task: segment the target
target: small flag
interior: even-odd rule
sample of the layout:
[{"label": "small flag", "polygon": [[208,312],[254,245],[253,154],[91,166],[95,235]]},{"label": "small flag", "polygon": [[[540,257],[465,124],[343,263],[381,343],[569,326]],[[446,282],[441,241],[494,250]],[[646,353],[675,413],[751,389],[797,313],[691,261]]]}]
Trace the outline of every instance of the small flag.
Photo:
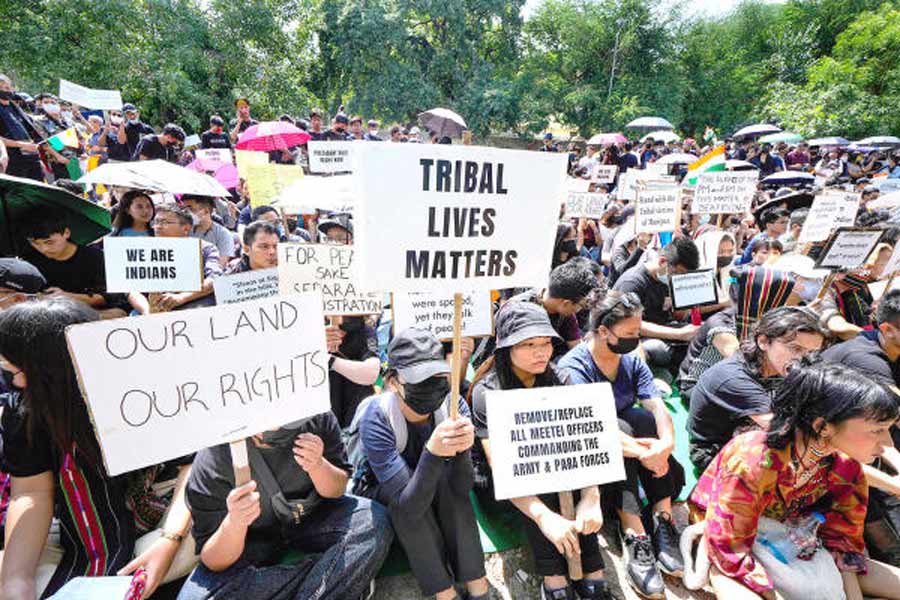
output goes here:
[{"label": "small flag", "polygon": [[83,174],[81,168],[80,163],[78,159],[73,157],[67,162],[66,167],[70,180],[74,181],[78,180]]},{"label": "small flag", "polygon": [[725,145],[721,145],[713,150],[705,154],[696,161],[688,165],[688,171],[685,176],[684,181],[688,186],[695,186],[700,174],[709,171],[725,171]]},{"label": "small flag", "polygon": [[75,148],[79,148],[79,139],[76,131],[74,127],[71,127],[60,133],[50,137],[47,141],[52,148],[57,151],[61,151],[66,147]]}]

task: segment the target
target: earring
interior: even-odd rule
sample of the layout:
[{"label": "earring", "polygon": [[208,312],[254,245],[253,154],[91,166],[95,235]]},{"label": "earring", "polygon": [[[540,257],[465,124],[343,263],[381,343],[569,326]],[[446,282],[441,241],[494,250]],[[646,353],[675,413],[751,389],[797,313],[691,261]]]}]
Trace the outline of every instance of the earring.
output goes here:
[{"label": "earring", "polygon": [[823,458],[829,454],[828,446],[829,448],[828,437],[821,437],[822,441],[824,445],[819,445],[818,440],[812,441],[809,445],[809,449],[811,453],[819,459]]}]

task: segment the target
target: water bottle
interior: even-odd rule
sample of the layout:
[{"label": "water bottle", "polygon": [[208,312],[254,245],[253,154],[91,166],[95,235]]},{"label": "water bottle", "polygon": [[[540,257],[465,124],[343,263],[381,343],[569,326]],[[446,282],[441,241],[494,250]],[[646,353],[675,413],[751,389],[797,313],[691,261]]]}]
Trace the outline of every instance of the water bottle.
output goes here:
[{"label": "water bottle", "polygon": [[767,548],[775,558],[784,564],[788,564],[790,558],[795,556],[802,560],[808,560],[812,558],[818,546],[817,530],[825,521],[825,516],[818,512],[813,512],[805,517],[788,520],[785,524],[788,530],[788,537],[773,541],[769,540],[762,536],[758,538],[760,544]]}]

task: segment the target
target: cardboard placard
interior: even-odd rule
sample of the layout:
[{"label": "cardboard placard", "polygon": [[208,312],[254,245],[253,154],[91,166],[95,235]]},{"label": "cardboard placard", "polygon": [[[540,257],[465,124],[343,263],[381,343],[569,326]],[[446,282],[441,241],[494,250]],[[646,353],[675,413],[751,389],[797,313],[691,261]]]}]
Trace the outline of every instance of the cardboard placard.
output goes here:
[{"label": "cardboard placard", "polygon": [[185,149],[190,149],[190,148],[199,146],[201,143],[201,138],[199,134],[191,134],[186,137],[183,144]]},{"label": "cardboard placard", "polygon": [[749,209],[757,187],[759,176],[757,170],[728,172],[724,171],[707,172],[700,174],[695,190],[691,210],[692,214],[732,214],[745,212]]},{"label": "cardboard placard", "polygon": [[350,175],[324,176],[308,176],[296,181],[284,189],[273,204],[288,214],[309,214],[314,213],[318,210],[325,210],[344,213],[353,213],[356,204],[354,186],[355,178]]},{"label": "cardboard placard", "polygon": [[582,192],[575,192],[569,191],[566,198],[565,216],[568,218],[583,218],[600,219],[604,213],[610,197],[606,194]]},{"label": "cardboard placard", "polygon": [[594,169],[592,176],[592,181],[603,184],[610,184],[614,183],[618,172],[618,165],[609,165],[597,164]]},{"label": "cardboard placard", "polygon": [[619,181],[616,193],[618,199],[623,200],[635,201],[637,198],[637,193],[639,186],[650,181],[675,184],[677,179],[673,176],[661,175],[651,171],[634,168],[630,168],[619,177]]},{"label": "cardboard placard", "polygon": [[840,228],[833,235],[815,263],[816,268],[841,269],[852,269],[863,265],[884,234],[884,230],[873,230],[858,228]]},{"label": "cardboard placard", "polygon": [[677,185],[649,182],[638,188],[635,209],[635,233],[654,233],[675,231],[680,224],[681,212],[681,196]]},{"label": "cardboard placard", "polygon": [[194,292],[202,289],[203,275],[203,262],[201,250],[201,240],[193,238],[128,237],[111,236],[103,239],[107,292],[116,293],[141,292]]},{"label": "cardboard placard", "polygon": [[67,343],[110,476],[184,456],[210,446],[234,441],[330,410],[328,363],[321,295],[314,293],[276,297],[238,304],[87,323],[69,327],[66,332]]},{"label": "cardboard placard", "polygon": [[264,164],[251,164],[247,166],[246,180],[250,196],[251,206],[255,208],[262,205],[268,205],[281,195],[285,188],[304,177],[303,168],[297,165],[284,165],[272,163]]},{"label": "cardboard placard", "polygon": [[235,149],[235,161],[237,170],[240,178],[247,179],[248,175],[248,170],[251,165],[263,165],[268,164],[269,160],[268,153],[264,152]]},{"label": "cardboard placard", "polygon": [[[900,278],[895,277],[893,280],[887,279],[876,281],[867,285],[872,296],[875,301],[879,300],[886,293],[900,288]],[[891,284],[890,289],[887,289],[887,285],[890,281]]]},{"label": "cardboard placard", "polygon": [[217,162],[229,164],[233,161],[232,151],[227,148],[209,148],[207,149],[197,149],[195,152],[195,157],[197,160],[201,160]]},{"label": "cardboard placard", "polygon": [[844,192],[839,190],[827,190],[823,193],[818,195],[814,199],[798,238],[798,244],[821,242],[827,240],[834,229],[841,227],[853,227],[859,206],[859,200],[860,194]]},{"label": "cardboard placard", "polygon": [[323,301],[323,312],[327,315],[358,315],[381,314],[383,306],[383,295],[378,293],[364,292],[359,282],[359,255],[352,245],[290,243],[278,243],[278,274],[281,293],[286,294],[313,291],[321,291]]},{"label": "cardboard placard", "polygon": [[119,90],[104,90],[88,88],[60,78],[59,87],[59,98],[73,103],[83,108],[99,110],[121,110],[123,106],[121,94]]},{"label": "cardboard placard", "polygon": [[360,274],[364,285],[370,289],[455,292],[461,290],[490,289],[544,285],[549,272],[560,205],[547,201],[564,197],[567,155],[473,146],[406,144],[358,144],[354,151],[354,173],[358,178],[359,205],[357,209],[356,243],[360,251]]},{"label": "cardboard placard", "polygon": [[566,182],[566,192],[586,193],[589,191],[591,184],[591,180],[575,177],[567,177]]},{"label": "cardboard placard", "polygon": [[605,382],[593,384],[510,390],[488,390],[486,397],[489,435],[492,459],[492,471],[496,500],[533,495],[579,489],[626,479],[614,396],[610,384]]},{"label": "cardboard placard", "polygon": [[669,278],[669,288],[674,310],[679,310],[697,306],[709,305],[718,303],[718,286],[715,269],[705,269],[682,274],[670,273]]},{"label": "cardboard placard", "polygon": [[267,269],[253,270],[235,274],[217,277],[213,280],[215,297],[218,305],[232,304],[272,297],[279,294],[279,284],[277,267]]},{"label": "cardboard placard", "polygon": [[355,146],[352,142],[342,141],[311,141],[308,144],[309,170],[313,173],[331,173],[352,171],[352,153]]},{"label": "cardboard placard", "polygon": [[[427,293],[409,293],[399,292],[392,295],[393,329],[396,334],[410,327],[429,330],[442,340],[451,340],[453,335],[454,300],[452,295],[443,295]],[[479,337],[493,335],[493,321],[491,295],[489,290],[463,294],[461,337]]]}]

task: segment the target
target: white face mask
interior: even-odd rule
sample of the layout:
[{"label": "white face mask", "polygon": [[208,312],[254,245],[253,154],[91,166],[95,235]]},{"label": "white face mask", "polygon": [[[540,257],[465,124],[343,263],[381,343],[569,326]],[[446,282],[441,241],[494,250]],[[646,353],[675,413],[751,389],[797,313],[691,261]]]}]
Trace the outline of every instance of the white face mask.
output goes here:
[{"label": "white face mask", "polygon": [[43,109],[46,113],[59,115],[60,111],[60,106],[55,103],[47,103],[43,105]]}]

